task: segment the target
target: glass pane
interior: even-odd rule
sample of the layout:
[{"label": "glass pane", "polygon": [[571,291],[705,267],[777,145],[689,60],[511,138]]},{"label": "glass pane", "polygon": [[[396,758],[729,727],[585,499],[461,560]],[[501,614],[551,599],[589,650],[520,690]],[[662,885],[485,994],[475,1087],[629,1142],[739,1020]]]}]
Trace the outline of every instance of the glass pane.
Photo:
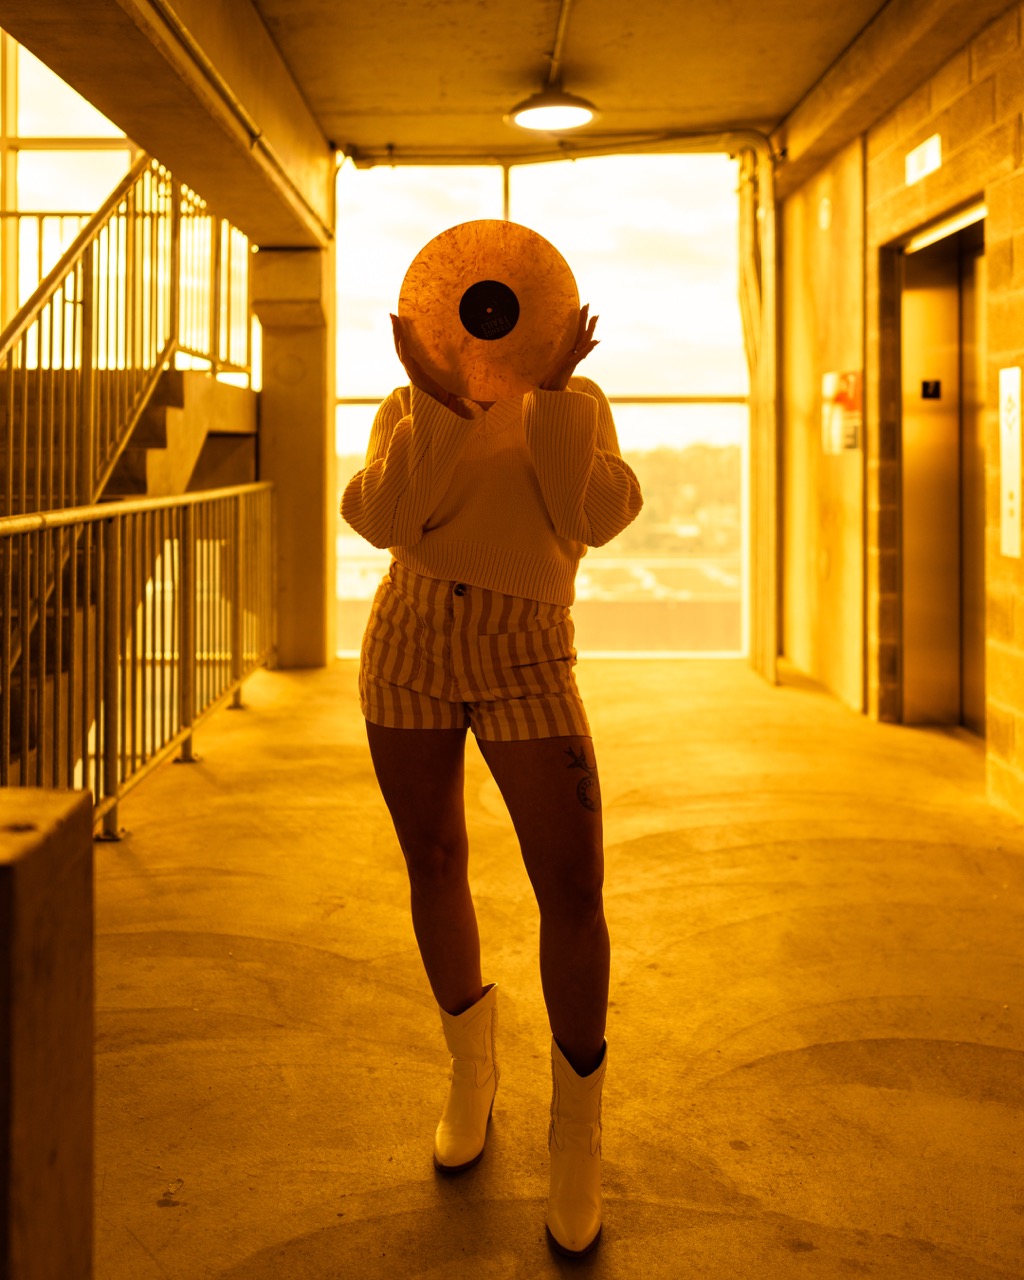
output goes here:
[{"label": "glass pane", "polygon": [[[390,562],[389,552],[374,547],[357,534],[339,517],[337,528],[337,648],[339,652],[351,652],[359,649],[373,595]],[[338,406],[336,412],[336,434],[338,493],[336,506],[340,509],[341,494],[351,477],[363,467],[372,423],[376,408],[376,404],[364,406]]]},{"label": "glass pane", "polygon": [[[511,216],[551,239],[571,263],[584,300],[600,313],[601,345],[583,368],[613,396],[747,395],[747,377],[738,300],[737,166],[725,156],[622,156],[515,168],[511,176]],[[746,403],[712,405],[614,404],[622,453],[638,473],[645,492],[645,510],[632,526],[605,548],[592,550],[581,564],[574,609],[581,649],[590,652],[740,652],[744,645],[744,482],[748,415]],[[387,312],[394,309],[403,275],[418,250],[439,230],[474,217],[500,217],[500,170],[401,169],[347,170],[339,178],[339,395],[380,397],[406,378],[394,355]],[[357,650],[373,593],[388,564],[387,552],[373,549],[339,521],[338,558],[339,649]],[[338,412],[339,485],[362,466],[375,405],[341,407]]]},{"label": "glass pane", "polygon": [[[610,396],[747,395],[748,378],[738,300],[738,211],[736,163],[722,155],[627,155],[513,168],[510,178],[511,216],[549,238],[569,261],[582,297],[600,317],[596,332],[602,343],[579,370],[596,380]],[[574,614],[581,652],[736,653],[744,648],[744,466],[748,418],[747,405],[613,405],[621,451],[639,477],[646,504],[638,519],[607,546],[590,550],[579,568]]]},{"label": "glass pane", "polygon": [[511,218],[545,235],[566,258],[576,278],[581,298],[600,318],[595,335],[602,341],[582,370],[611,394],[746,394],[748,382],[738,302],[738,233],[737,164],[725,155],[624,155],[512,168],[510,179]]},{"label": "glass pane", "polygon": [[96,212],[130,167],[130,153],[126,151],[37,151],[26,150],[18,152],[17,179],[17,208],[24,211]]},{"label": "glass pane", "polygon": [[573,610],[580,652],[740,652],[745,644],[742,611],[744,528],[742,491],[749,410],[745,405],[612,405],[622,454],[638,476],[644,495],[644,507],[637,519],[610,544],[590,550],[579,566]]},{"label": "glass pane", "polygon": [[460,222],[502,216],[502,171],[497,166],[376,168],[364,171],[347,162],[338,176],[338,229],[337,263],[339,298],[338,331],[338,395],[343,396],[382,396],[407,380],[394,352],[389,313],[395,310],[404,273],[420,249],[434,236]]},{"label": "glass pane", "polygon": [[18,46],[18,135],[22,137],[84,138],[99,137],[125,137],[118,128],[25,48]]}]

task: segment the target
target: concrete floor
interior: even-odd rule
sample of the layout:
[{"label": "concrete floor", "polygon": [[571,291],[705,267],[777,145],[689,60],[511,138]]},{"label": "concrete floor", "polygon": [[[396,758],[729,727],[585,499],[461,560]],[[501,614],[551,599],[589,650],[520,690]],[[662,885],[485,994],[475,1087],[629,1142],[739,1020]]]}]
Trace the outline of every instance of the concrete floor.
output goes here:
[{"label": "concrete floor", "polygon": [[467,791],[486,979],[501,983],[501,1081],[485,1160],[458,1180],[439,1180],[431,1165],[431,1141],[447,1073],[438,1020],[414,945],[400,858],[369,767],[349,661],[324,672],[259,673],[246,686],[246,712],[221,712],[196,735],[201,764],[163,767],[122,805],[127,839],[97,848],[98,968],[97,1280],[283,1280],[546,1277],[575,1272],[618,1280],[643,1278],[977,1280],[1024,1274],[1024,827],[985,804],[981,751],[956,735],[874,725],[810,688],[769,689],[738,662],[592,662],[580,666],[601,762],[608,842],[607,901],[614,955],[605,1113],[605,1229],[602,1247],[582,1264],[554,1260],[545,1242],[548,1034],[536,966],[537,923],[530,890],[496,789],[471,745]]}]

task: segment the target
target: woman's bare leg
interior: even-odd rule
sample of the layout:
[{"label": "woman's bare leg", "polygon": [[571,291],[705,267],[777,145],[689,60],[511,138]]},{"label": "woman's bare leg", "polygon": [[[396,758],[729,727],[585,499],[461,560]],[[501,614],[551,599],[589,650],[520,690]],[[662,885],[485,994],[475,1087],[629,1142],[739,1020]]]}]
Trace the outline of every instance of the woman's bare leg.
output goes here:
[{"label": "woman's bare leg", "polygon": [[540,910],[540,963],[542,984],[553,1036],[578,1075],[588,1075],[599,1065],[606,1027],[610,953],[608,932],[603,909],[603,839],[600,797],[593,744],[589,738],[563,737],[504,743],[480,741],[479,746],[509,809]]},{"label": "woman's bare leg", "polygon": [[419,730],[385,728],[367,722],[368,741],[376,775],[406,860],[410,883],[413,927],[430,985],[438,1004],[448,1013],[459,1014],[483,997],[478,927],[468,881],[468,846],[464,808],[464,765],[465,729]]}]

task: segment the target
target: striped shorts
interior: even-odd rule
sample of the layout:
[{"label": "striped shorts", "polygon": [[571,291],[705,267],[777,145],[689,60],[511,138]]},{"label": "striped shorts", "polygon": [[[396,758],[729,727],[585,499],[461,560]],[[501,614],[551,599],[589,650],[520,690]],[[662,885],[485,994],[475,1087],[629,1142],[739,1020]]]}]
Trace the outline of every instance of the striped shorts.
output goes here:
[{"label": "striped shorts", "polygon": [[359,688],[361,709],[368,722],[391,728],[438,729],[469,728],[484,741],[513,741],[561,736],[590,736],[590,729],[574,676],[574,629],[568,607],[530,600],[462,583],[427,578],[393,562],[375,595],[361,650]]}]

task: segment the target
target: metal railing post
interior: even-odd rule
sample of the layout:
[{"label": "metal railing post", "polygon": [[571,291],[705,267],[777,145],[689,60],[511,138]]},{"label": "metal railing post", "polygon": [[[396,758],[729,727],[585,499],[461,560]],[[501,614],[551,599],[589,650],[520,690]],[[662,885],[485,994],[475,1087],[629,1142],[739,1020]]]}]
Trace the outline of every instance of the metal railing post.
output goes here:
[{"label": "metal railing post", "polygon": [[181,594],[180,687],[180,723],[182,731],[188,731],[182,741],[179,762],[186,763],[195,762],[192,728],[195,714],[196,630],[195,515],[195,507],[189,503],[182,512],[180,587]]},{"label": "metal railing post", "polygon": [[168,339],[176,343],[180,338],[180,286],[181,264],[181,184],[169,174],[171,198],[170,249],[169,283],[170,287],[170,309]]},{"label": "metal railing post", "polygon": [[80,415],[78,450],[78,500],[80,505],[90,505],[95,497],[93,491],[95,456],[95,247],[90,245],[81,260],[82,310],[81,333]]},{"label": "metal railing post", "polygon": [[102,838],[109,840],[119,839],[117,798],[120,786],[121,723],[120,714],[120,659],[121,567],[120,518],[114,517],[107,520],[104,532],[104,601],[103,706],[103,798],[114,798],[114,803],[102,818]]},{"label": "metal railing post", "polygon": [[222,265],[222,220],[214,215],[211,219],[212,242],[211,246],[212,268],[212,283],[210,344],[211,373],[216,375],[220,364],[221,356]]},{"label": "metal railing post", "polygon": [[240,495],[234,499],[232,585],[231,654],[231,681],[236,682],[231,705],[231,709],[243,709],[241,682],[244,663],[244,615],[242,595],[243,585],[243,567],[245,552],[244,498]]},{"label": "metal railing post", "polygon": [[254,319],[252,293],[252,248],[246,239],[245,250],[246,291],[245,308],[246,336],[245,341],[245,364],[248,371],[250,388],[252,387],[253,323]]}]

